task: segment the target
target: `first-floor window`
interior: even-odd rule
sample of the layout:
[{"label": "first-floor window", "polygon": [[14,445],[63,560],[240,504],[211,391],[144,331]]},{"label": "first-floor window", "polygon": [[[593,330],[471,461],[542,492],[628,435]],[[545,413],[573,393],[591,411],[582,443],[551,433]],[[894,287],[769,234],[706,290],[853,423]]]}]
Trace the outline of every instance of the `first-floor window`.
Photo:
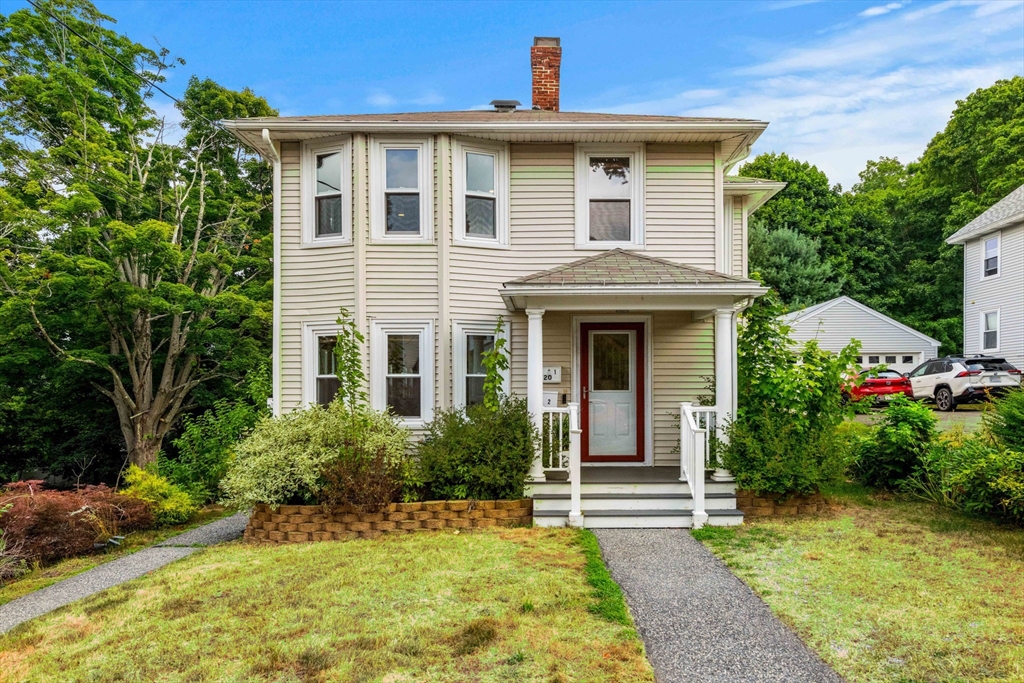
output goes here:
[{"label": "first-floor window", "polygon": [[874,364],[878,364],[880,361],[880,356],[876,355],[870,355],[872,356],[868,356],[868,363],[873,365]]},{"label": "first-floor window", "polygon": [[[459,407],[482,404],[484,395],[484,385],[486,374],[484,363],[485,356],[493,351],[496,338],[495,331],[497,322],[455,322],[453,337],[453,393],[454,405]],[[499,333],[500,338],[508,340],[508,328],[507,323]],[[507,393],[508,376],[503,378],[503,393]],[[510,350],[506,345],[504,350],[507,355]]]},{"label": "first-floor window", "polygon": [[416,423],[429,421],[433,415],[433,357],[432,323],[424,321],[374,321],[371,331],[371,403],[376,410],[389,409],[403,421]]},{"label": "first-floor window", "polygon": [[897,362],[897,356],[895,355],[889,355],[885,356],[885,363],[888,364],[893,364]]},{"label": "first-floor window", "polygon": [[902,356],[902,363],[905,364],[912,364],[914,361],[914,357],[911,355],[906,355]]},{"label": "first-floor window", "polygon": [[997,311],[983,313],[982,317],[983,321],[983,333],[982,346],[983,350],[994,350],[998,348],[999,314]]},{"label": "first-floor window", "polygon": [[333,401],[339,390],[340,383],[336,374],[337,364],[335,351],[336,347],[337,337],[333,336],[317,336],[317,343],[316,403],[326,407]]}]

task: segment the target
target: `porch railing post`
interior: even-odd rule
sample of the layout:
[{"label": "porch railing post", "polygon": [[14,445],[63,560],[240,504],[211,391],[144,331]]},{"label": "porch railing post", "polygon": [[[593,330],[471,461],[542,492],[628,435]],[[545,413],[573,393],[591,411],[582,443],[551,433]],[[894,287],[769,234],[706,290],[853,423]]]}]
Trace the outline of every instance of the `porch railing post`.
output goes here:
[{"label": "porch railing post", "polygon": [[581,430],[579,418],[579,403],[569,403],[569,430],[570,434],[569,451],[570,509],[568,519],[568,525],[572,527],[583,527],[584,521],[581,506]]}]

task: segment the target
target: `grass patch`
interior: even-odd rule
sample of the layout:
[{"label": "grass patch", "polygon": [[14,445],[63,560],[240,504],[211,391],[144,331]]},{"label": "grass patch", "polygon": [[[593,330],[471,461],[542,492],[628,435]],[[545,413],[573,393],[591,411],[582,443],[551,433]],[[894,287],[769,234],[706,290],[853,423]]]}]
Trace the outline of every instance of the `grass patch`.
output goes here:
[{"label": "grass patch", "polygon": [[[0,677],[21,681],[77,680],[414,682],[429,681],[584,681],[651,682],[654,678],[618,593],[601,581],[601,596],[591,581],[591,556],[576,530],[536,528],[402,535],[367,541],[319,543],[274,547],[233,544],[211,547],[148,575],[29,623],[0,638]],[[608,609],[617,594],[621,611]]]},{"label": "grass patch", "polygon": [[119,558],[163,541],[172,536],[235,513],[235,510],[216,505],[210,505],[202,509],[193,520],[185,524],[129,533],[119,547],[111,547],[94,554],[70,558],[45,566],[35,564],[27,573],[0,585],[0,606],[6,603],[102,564]]},{"label": "grass patch", "polygon": [[767,602],[774,611],[850,683],[963,682],[1024,681],[1024,530],[999,526],[919,502],[872,494],[853,485],[826,492],[833,511],[820,517],[750,520],[741,528],[705,528],[692,533],[724,561]]},{"label": "grass patch", "polygon": [[[632,628],[633,622],[620,587],[613,579],[602,558],[598,541],[592,531],[581,529],[577,531],[579,545],[586,559],[585,570],[587,583],[593,588],[593,596],[597,602],[590,606],[590,611],[608,621]],[[636,638],[635,631],[630,630],[631,637]]]}]

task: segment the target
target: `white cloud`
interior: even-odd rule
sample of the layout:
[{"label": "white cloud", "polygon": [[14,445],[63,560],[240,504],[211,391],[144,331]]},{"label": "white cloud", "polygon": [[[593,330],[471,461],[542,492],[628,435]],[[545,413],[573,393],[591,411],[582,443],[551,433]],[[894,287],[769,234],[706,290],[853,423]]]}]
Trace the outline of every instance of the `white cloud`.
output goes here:
[{"label": "white cloud", "polygon": [[366,98],[366,102],[373,107],[380,108],[393,108],[399,105],[414,105],[419,107],[428,106],[435,106],[445,101],[444,97],[433,91],[429,91],[418,97],[401,99],[395,97],[389,93],[382,90],[375,90]]},{"label": "white cloud", "polygon": [[871,7],[859,13],[859,16],[868,17],[880,16],[901,8],[904,4],[900,2],[894,2],[884,5]]},{"label": "white cloud", "polygon": [[776,1],[768,3],[766,10],[773,11],[783,10],[820,2],[822,0],[776,0]]},{"label": "white cloud", "polygon": [[366,102],[373,107],[387,107],[394,106],[397,102],[396,98],[385,92],[381,91],[375,91],[366,98]]},{"label": "white cloud", "polygon": [[883,156],[896,156],[906,163],[918,158],[931,138],[945,126],[957,100],[1002,78],[1024,73],[1021,56],[1024,51],[1024,2],[942,2],[914,12],[886,12],[806,41],[798,47],[780,45],[760,59],[732,71],[706,74],[696,87],[659,99],[635,101],[614,107],[611,111],[639,113],[758,118],[772,123],[756,145],[753,154],[769,151],[785,152],[813,163],[827,173],[830,179],[849,189],[868,160]]},{"label": "white cloud", "polygon": [[438,105],[444,102],[444,97],[435,92],[430,92],[422,96],[409,101],[412,103],[421,106],[425,106]]}]

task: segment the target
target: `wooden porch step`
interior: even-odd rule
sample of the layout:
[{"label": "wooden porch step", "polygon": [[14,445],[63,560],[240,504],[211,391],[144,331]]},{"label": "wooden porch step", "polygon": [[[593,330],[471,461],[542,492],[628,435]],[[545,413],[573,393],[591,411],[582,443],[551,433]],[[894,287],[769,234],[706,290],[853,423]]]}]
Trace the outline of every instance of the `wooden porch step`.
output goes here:
[{"label": "wooden porch step", "polygon": [[[596,510],[584,513],[584,528],[692,528],[692,513],[688,510]],[[712,526],[726,526],[742,524],[743,514],[740,510],[708,510],[708,524]],[[567,522],[566,512],[554,511],[541,511],[535,510],[533,515],[535,524],[546,527],[566,526]]]}]

